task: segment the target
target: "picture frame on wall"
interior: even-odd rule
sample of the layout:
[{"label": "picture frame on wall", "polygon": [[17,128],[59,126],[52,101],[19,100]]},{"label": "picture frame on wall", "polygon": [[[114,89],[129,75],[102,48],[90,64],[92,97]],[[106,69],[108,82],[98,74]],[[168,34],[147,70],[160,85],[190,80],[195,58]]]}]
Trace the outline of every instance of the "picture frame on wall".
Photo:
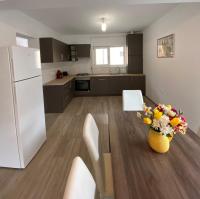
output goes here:
[{"label": "picture frame on wall", "polygon": [[157,40],[157,57],[160,58],[173,58],[175,53],[174,50],[175,52],[175,34],[170,34],[170,35],[160,38]]}]

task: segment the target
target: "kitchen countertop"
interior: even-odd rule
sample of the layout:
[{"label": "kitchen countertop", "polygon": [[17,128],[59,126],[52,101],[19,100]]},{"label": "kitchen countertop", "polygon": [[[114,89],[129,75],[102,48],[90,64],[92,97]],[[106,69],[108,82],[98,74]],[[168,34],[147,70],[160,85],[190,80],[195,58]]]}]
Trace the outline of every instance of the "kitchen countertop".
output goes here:
[{"label": "kitchen countertop", "polygon": [[144,74],[133,74],[123,73],[119,74],[118,73],[114,74],[93,74],[87,75],[91,77],[95,77],[98,76],[96,77],[101,76],[144,76]]},{"label": "kitchen countertop", "polygon": [[75,78],[75,76],[65,76],[67,77],[63,77],[62,79],[56,79],[46,83],[46,84],[43,85],[45,86],[60,86],[64,85],[69,82]]},{"label": "kitchen countertop", "polygon": [[127,74],[123,73],[125,74],[90,74],[86,76],[80,76],[72,75],[64,77],[61,79],[56,79],[51,81],[44,84],[44,86],[60,86],[64,85],[72,80],[76,77],[105,77],[120,76],[144,76],[144,74]]}]

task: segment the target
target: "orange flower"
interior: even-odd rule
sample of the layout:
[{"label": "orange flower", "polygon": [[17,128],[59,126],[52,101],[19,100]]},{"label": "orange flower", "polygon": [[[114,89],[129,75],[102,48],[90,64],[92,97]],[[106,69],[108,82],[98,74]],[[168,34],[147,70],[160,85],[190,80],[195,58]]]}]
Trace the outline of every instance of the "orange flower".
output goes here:
[{"label": "orange flower", "polygon": [[173,118],[170,122],[170,123],[172,126],[173,127],[174,127],[181,123],[181,122],[180,118],[174,117],[176,118]]}]

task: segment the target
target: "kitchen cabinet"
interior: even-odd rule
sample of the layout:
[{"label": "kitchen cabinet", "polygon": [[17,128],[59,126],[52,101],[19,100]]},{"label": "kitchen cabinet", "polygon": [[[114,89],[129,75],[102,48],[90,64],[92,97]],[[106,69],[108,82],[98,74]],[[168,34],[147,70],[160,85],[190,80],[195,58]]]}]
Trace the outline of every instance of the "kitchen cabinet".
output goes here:
[{"label": "kitchen cabinet", "polygon": [[90,57],[90,53],[91,45],[89,44],[71,44],[70,47],[70,61],[78,61],[78,58],[88,58]]},{"label": "kitchen cabinet", "polygon": [[128,55],[128,66],[127,70],[129,74],[142,74],[143,72],[143,57],[140,55]]},{"label": "kitchen cabinet", "polygon": [[142,55],[143,53],[143,34],[128,34],[126,38],[127,45],[128,49],[128,55]]},{"label": "kitchen cabinet", "polygon": [[106,77],[103,76],[99,77],[91,77],[90,83],[91,89],[91,94],[94,95],[109,95],[110,91],[108,86],[109,84],[109,77]]},{"label": "kitchen cabinet", "polygon": [[90,47],[91,49],[90,44],[77,44],[76,46],[77,52],[77,56],[81,58],[82,57],[90,57]]},{"label": "kitchen cabinet", "polygon": [[126,81],[125,85],[125,89],[128,90],[141,90],[143,95],[145,95],[145,76],[143,75],[139,76],[130,76],[126,78],[125,83]]},{"label": "kitchen cabinet", "polygon": [[129,34],[126,36],[126,40],[128,49],[128,73],[141,74],[143,73],[143,34]]},{"label": "kitchen cabinet", "polygon": [[68,61],[69,59],[69,49],[68,45],[64,43],[53,38],[40,38],[39,41],[40,41],[40,45],[41,61],[43,63],[48,63],[61,62]]},{"label": "kitchen cabinet", "polygon": [[95,77],[91,77],[91,95],[96,95],[94,96],[103,95],[122,95],[122,91],[125,90],[141,90],[144,96],[145,94],[145,76],[143,75],[134,75],[132,76],[107,76]]},{"label": "kitchen cabinet", "polygon": [[91,90],[89,91],[76,91],[75,88],[75,78],[70,76],[62,79],[60,80],[54,80],[50,82],[43,86],[44,97],[45,111],[47,113],[62,113],[74,96],[103,96],[122,95],[122,91],[125,90],[141,90],[144,96],[145,94],[145,76],[143,75],[106,75],[104,76],[90,76],[90,84]]},{"label": "kitchen cabinet", "polygon": [[72,100],[74,93],[75,82],[76,81],[72,80],[71,81],[63,85],[45,85],[43,86],[45,110],[46,113],[62,113],[67,105]]}]

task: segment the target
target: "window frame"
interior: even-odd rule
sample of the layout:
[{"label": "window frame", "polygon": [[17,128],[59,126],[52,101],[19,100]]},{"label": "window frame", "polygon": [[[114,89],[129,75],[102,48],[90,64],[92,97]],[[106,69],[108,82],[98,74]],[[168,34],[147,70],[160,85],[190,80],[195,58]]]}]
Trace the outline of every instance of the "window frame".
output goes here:
[{"label": "window frame", "polygon": [[[125,61],[126,61],[125,56],[125,46],[121,45],[114,45],[110,46],[95,46],[94,49],[94,66],[97,67],[124,67],[126,66]],[[123,64],[119,64],[111,65],[110,62],[110,48],[114,48],[115,47],[123,47]],[[108,52],[108,64],[96,64],[96,49],[104,49],[106,48]]]}]

